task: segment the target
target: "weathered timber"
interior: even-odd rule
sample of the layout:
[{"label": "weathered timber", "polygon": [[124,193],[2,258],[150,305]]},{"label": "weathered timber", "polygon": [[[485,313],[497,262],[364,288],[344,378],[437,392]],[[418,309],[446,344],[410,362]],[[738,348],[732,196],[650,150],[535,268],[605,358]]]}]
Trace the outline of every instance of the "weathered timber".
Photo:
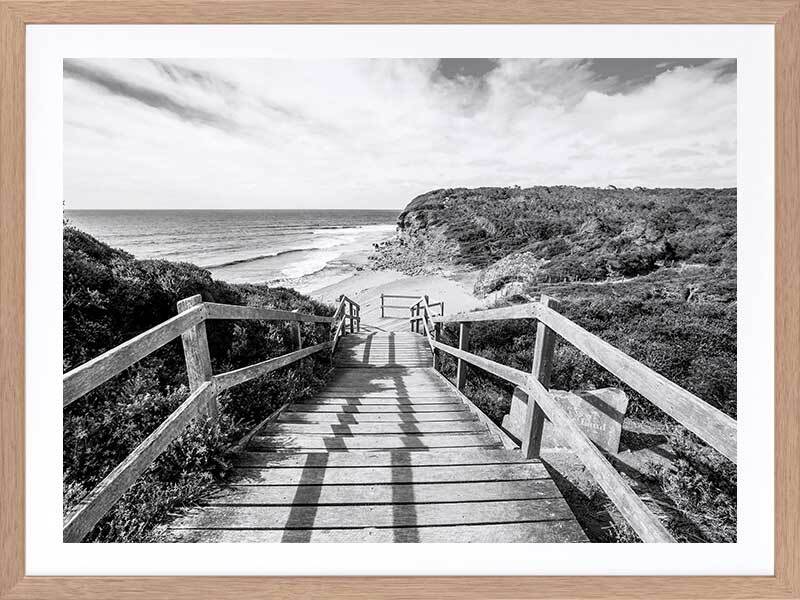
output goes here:
[{"label": "weathered timber", "polygon": [[258,506],[331,505],[353,505],[396,504],[398,497],[412,499],[416,503],[469,502],[516,500],[529,500],[545,498],[559,498],[561,494],[551,479],[532,480],[456,482],[452,483],[398,483],[362,485],[337,485],[333,484],[292,486],[236,485],[222,489],[202,501],[201,505]]},{"label": "weathered timber", "polygon": [[213,379],[219,390],[221,391],[289,365],[293,363],[330,347],[330,342],[324,342],[324,343],[309,347],[239,369],[216,375]]},{"label": "weathered timber", "polygon": [[324,505],[283,507],[229,506],[209,506],[185,517],[172,524],[171,529],[208,527],[217,528],[281,529],[341,527],[343,522],[353,528],[483,524],[494,522],[523,522],[565,520],[575,518],[563,498],[542,498],[522,501],[514,500],[503,502],[460,502],[429,504],[406,504],[359,506],[328,506]]},{"label": "weathered timber", "polygon": [[205,320],[205,309],[203,305],[198,305],[187,311],[173,317],[70,371],[63,376],[63,406],[67,406],[79,398],[182,334],[186,330]]},{"label": "weathered timber", "polygon": [[308,314],[290,311],[271,309],[263,307],[231,305],[206,302],[205,305],[208,311],[208,319],[215,319],[240,320],[266,320],[295,321],[317,323],[329,323],[333,321],[332,317]]},{"label": "weathered timber", "polygon": [[447,315],[433,316],[432,321],[436,323],[456,323],[501,320],[524,319],[533,319],[538,318],[539,312],[539,303],[529,303],[506,307],[457,313]]},{"label": "weathered timber", "polygon": [[[556,337],[553,331],[540,321],[537,324],[534,351],[534,357],[532,369],[532,374],[545,388],[549,387],[552,368],[552,363]],[[522,444],[522,452],[526,458],[533,458],[538,457],[540,450],[545,417],[544,413],[538,405],[529,399],[527,405],[521,438]],[[558,309],[558,302],[542,294],[541,305]]]},{"label": "weathered timber", "polygon": [[406,527],[399,528],[313,529],[183,529],[174,531],[176,541],[184,542],[267,543],[292,542],[325,543],[500,543],[580,543],[588,541],[576,520],[545,521],[480,525]]},{"label": "weathered timber", "polygon": [[691,431],[732,461],[737,462],[737,424],[735,420],[666,378],[581,327],[552,309],[541,307],[539,319],[562,337]]},{"label": "weathered timber", "polygon": [[66,518],[63,530],[63,542],[78,542],[82,540],[113,505],[131,486],[135,481],[166,448],[173,441],[183,432],[190,421],[205,410],[205,405],[217,394],[213,383],[206,382],[195,391],[154,431],[137,446],[129,456],[106,476],[74,509]]},{"label": "weathered timber", "polygon": [[[206,330],[205,322],[203,321],[183,332],[181,336],[190,391],[195,391],[212,379],[213,374]],[[179,313],[188,311],[197,306],[203,304],[202,298],[199,294],[177,301],[177,309]],[[208,416],[215,421],[218,417],[219,410],[216,395],[207,404]]]},{"label": "weathered timber", "polygon": [[674,542],[676,541],[658,519],[646,506],[592,442],[586,436],[571,417],[553,398],[537,379],[530,376],[525,390],[529,399],[538,403],[549,418],[559,430],[560,435],[566,440],[595,480],[605,492],[633,529],[644,542],[657,543]]},{"label": "weathered timber", "polygon": [[500,444],[495,437],[485,433],[469,434],[443,434],[367,435],[352,437],[312,435],[256,435],[251,439],[249,447],[256,450],[283,451],[302,449],[323,449],[328,451],[347,450],[365,450],[382,449],[475,447],[495,447]]}]

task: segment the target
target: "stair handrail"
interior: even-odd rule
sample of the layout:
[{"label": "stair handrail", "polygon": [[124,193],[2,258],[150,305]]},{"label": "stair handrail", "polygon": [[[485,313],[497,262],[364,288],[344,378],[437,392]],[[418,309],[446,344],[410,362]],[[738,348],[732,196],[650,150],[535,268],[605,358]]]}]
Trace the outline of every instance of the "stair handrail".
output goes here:
[{"label": "stair handrail", "polygon": [[[412,315],[411,322],[422,320],[426,336],[433,347],[458,359],[456,387],[463,393],[466,372],[462,364],[468,363],[514,384],[528,397],[522,443],[522,450],[527,458],[538,458],[544,419],[550,419],[618,509],[644,542],[675,542],[674,538],[649,510],[602,453],[581,430],[575,419],[560,406],[548,389],[557,334],[566,340],[671,416],[729,459],[736,463],[736,421],[676,384],[614,347],[557,312],[557,302],[543,294],[539,302],[449,315],[429,316],[429,306],[422,309],[423,315]],[[526,373],[468,352],[470,323],[505,319],[535,319],[537,323],[532,373]],[[436,326],[451,323],[459,324],[459,348],[431,339],[428,319]],[[424,295],[415,305],[428,303]]]},{"label": "stair handrail", "polygon": [[[302,323],[333,323],[334,317],[257,307],[204,302],[199,294],[178,302],[179,314],[63,374],[63,405],[64,409],[108,380],[178,337],[182,338],[190,391],[186,400],[172,413],[74,507],[64,519],[63,542],[80,542],[133,484],[138,478],[190,424],[197,416],[215,420],[218,414],[217,397],[222,391],[291,364],[331,347],[334,339],[225,373],[213,374],[205,326],[205,321],[222,319],[269,320]],[[351,322],[361,319],[351,313]],[[342,317],[339,328],[345,322]]]}]

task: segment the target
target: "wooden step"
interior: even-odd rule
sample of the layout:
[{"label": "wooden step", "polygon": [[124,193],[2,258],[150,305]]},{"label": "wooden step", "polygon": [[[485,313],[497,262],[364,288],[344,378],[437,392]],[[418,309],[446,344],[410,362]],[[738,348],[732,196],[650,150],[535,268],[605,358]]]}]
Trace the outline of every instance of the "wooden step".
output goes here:
[{"label": "wooden step", "polygon": [[459,434],[382,435],[367,435],[351,437],[312,435],[254,435],[248,445],[248,449],[284,452],[295,450],[323,450],[330,451],[392,449],[420,448],[418,449],[465,447],[496,447],[501,444],[496,437],[488,433],[465,433]]},{"label": "wooden step", "polygon": [[329,412],[338,413],[367,413],[371,412],[376,413],[411,413],[434,412],[445,412],[468,411],[467,406],[459,402],[428,405],[419,404],[417,405],[363,405],[359,406],[341,405],[331,405],[311,404],[307,403],[301,404],[292,404],[286,412],[299,413]]},{"label": "wooden step", "polygon": [[411,397],[397,398],[376,396],[372,397],[359,398],[355,397],[348,398],[330,397],[316,397],[303,402],[306,404],[325,405],[343,405],[356,406],[379,405],[393,406],[404,405],[411,406],[431,404],[451,404],[458,401],[457,397],[449,396],[427,397]]},{"label": "wooden step", "polygon": [[407,423],[476,420],[475,415],[468,411],[456,411],[452,412],[412,413],[408,412],[388,413],[360,413],[348,412],[330,413],[314,412],[310,413],[294,412],[284,412],[279,416],[278,421],[283,422],[330,423],[345,423],[356,424],[374,422],[384,422]]},{"label": "wooden step", "polygon": [[448,525],[467,525],[493,523],[519,523],[574,519],[573,515],[563,498],[541,498],[543,499],[476,502],[459,502],[432,504],[412,504],[333,506],[269,506],[209,506],[180,519],[172,525],[172,529],[187,528],[237,528],[260,529],[309,528],[326,528],[339,527],[358,528]]},{"label": "wooden step", "polygon": [[520,451],[501,449],[467,449],[449,450],[443,449],[432,453],[399,450],[382,452],[362,452],[330,454],[323,452],[304,454],[296,456],[278,453],[248,451],[235,453],[230,457],[235,467],[268,467],[274,469],[318,466],[331,468],[350,467],[389,467],[400,465],[421,467],[442,466],[493,465],[499,466],[518,465],[534,465],[536,476],[546,476],[546,471],[538,459],[524,459]]},{"label": "wooden step", "polygon": [[545,521],[523,523],[451,526],[396,527],[364,529],[325,529],[321,528],[305,529],[201,529],[183,528],[169,531],[173,542],[233,543],[451,543],[577,543],[589,541],[573,517],[573,520]]},{"label": "wooden step", "polygon": [[374,423],[352,424],[318,423],[285,423],[279,422],[271,424],[261,430],[259,434],[307,434],[328,436],[332,435],[347,436],[360,435],[395,434],[393,435],[432,433],[461,433],[465,432],[482,433],[487,431],[486,426],[476,420],[474,421],[453,421],[422,423]]},{"label": "wooden step", "polygon": [[369,505],[373,504],[463,502],[514,500],[528,500],[544,498],[559,498],[560,494],[553,481],[548,479],[531,480],[449,483],[401,483],[362,485],[302,485],[296,486],[244,485],[233,485],[219,490],[202,501],[200,505],[271,506],[314,505]]}]

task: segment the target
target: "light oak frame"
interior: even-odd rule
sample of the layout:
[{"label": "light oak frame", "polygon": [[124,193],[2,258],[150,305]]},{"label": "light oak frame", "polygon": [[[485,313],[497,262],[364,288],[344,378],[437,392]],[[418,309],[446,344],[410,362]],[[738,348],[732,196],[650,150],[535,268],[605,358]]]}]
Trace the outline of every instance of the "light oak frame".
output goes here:
[{"label": "light oak frame", "polygon": [[[701,3],[684,0],[596,0],[520,2],[516,0],[396,0],[392,2],[339,0],[183,1],[124,0],[114,1],[0,1],[0,285],[0,522],[0,598],[234,598],[279,597],[352,598],[607,598],[800,598],[800,521],[797,517],[800,494],[800,293],[800,2],[796,0],[709,0]],[[775,26],[776,125],[775,421],[775,575],[771,577],[346,577],[36,577],[25,576],[24,531],[24,387],[25,111],[25,25],[47,23],[76,24],[145,23],[532,23],[587,24],[651,23],[770,24]]]}]

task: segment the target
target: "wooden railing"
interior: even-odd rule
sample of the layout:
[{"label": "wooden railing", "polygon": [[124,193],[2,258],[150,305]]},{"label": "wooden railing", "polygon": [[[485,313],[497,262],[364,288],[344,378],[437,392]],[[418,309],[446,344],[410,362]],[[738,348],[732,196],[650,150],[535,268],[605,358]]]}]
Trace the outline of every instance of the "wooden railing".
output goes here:
[{"label": "wooden railing", "polygon": [[[435,356],[437,349],[458,359],[455,386],[463,393],[466,376],[466,364],[472,365],[512,383],[528,398],[520,450],[526,458],[538,458],[540,449],[544,420],[549,419],[641,539],[646,542],[675,542],[674,538],[645,505],[611,464],[580,428],[574,418],[560,406],[548,390],[556,337],[560,336],[584,353],[735,463],[737,456],[737,425],[735,420],[558,313],[556,301],[543,295],[540,302],[450,315],[433,315],[426,297],[420,298],[413,306],[419,307],[417,313],[411,317],[412,328],[420,323]],[[474,322],[504,319],[535,319],[537,323],[532,371],[528,373],[469,353],[469,325]],[[439,342],[439,327],[446,323],[459,324],[459,348]]]},{"label": "wooden railing", "polygon": [[[385,299],[415,300],[419,297],[415,295],[385,294],[381,294],[381,318],[386,318],[386,309],[407,311],[410,307],[406,304],[387,304]],[[442,304],[442,313],[443,315],[443,302]],[[404,317],[396,317],[400,319]]]},{"label": "wooden railing", "polygon": [[[66,518],[63,528],[63,541],[80,542],[136,480],[172,442],[183,433],[193,419],[199,416],[216,419],[218,412],[217,397],[222,391],[291,364],[328,348],[333,350],[339,337],[346,334],[345,322],[349,319],[350,331],[360,327],[360,306],[342,295],[335,314],[331,317],[257,307],[203,302],[201,296],[197,295],[177,302],[179,314],[63,375],[63,403],[66,407],[132,365],[179,336],[182,340],[188,376],[190,395],[158,428],[149,435],[76,506]],[[220,319],[263,320],[295,322],[299,350],[222,374],[213,374],[206,332],[205,321]],[[331,340],[303,349],[300,323],[331,323]]]}]

